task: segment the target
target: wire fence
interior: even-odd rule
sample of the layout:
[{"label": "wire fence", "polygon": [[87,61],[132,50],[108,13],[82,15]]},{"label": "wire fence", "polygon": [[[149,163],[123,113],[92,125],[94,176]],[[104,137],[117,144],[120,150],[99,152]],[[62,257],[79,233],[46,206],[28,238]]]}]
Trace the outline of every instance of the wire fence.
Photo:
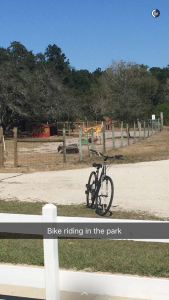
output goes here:
[{"label": "wire fence", "polygon": [[97,150],[106,154],[106,150],[115,149],[133,144],[150,137],[156,133],[163,130],[163,120],[159,119],[154,120],[144,120],[133,124],[132,126],[121,122],[120,126],[111,125],[111,128],[106,130],[106,124],[100,123],[95,124],[89,127],[81,126],[79,125],[76,136],[67,136],[66,125],[62,129],[62,136],[58,137],[40,138],[24,138],[19,137],[17,128],[14,128],[11,138],[4,137],[2,128],[0,128],[0,168],[12,166],[16,168],[18,167],[27,169],[38,170],[57,170],[59,165],[64,164],[74,164],[85,159],[90,156],[89,148]]}]

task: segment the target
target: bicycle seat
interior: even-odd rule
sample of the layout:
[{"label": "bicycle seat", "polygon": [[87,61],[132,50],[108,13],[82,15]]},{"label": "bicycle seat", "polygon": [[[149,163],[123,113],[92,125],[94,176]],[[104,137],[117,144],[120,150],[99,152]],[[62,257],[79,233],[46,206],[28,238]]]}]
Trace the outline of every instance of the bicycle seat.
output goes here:
[{"label": "bicycle seat", "polygon": [[93,165],[91,166],[98,168],[98,169],[103,167],[102,166],[101,164],[93,163]]}]

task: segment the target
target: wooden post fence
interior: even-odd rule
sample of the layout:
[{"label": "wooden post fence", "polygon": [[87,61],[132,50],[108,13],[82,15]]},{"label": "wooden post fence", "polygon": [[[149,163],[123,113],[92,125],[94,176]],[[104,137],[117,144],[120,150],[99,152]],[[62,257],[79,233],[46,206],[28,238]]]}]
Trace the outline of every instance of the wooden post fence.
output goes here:
[{"label": "wooden post fence", "polygon": [[106,144],[105,131],[105,126],[104,124],[102,128],[103,136],[103,152],[105,156],[106,153]]},{"label": "wooden post fence", "polygon": [[134,143],[136,143],[136,126],[134,121]]},{"label": "wooden post fence", "polygon": [[144,122],[144,140],[146,136],[146,131],[145,120]]},{"label": "wooden post fence", "polygon": [[89,147],[88,134],[88,129],[87,131],[88,127],[88,121],[86,116],[85,118],[85,122],[86,130],[87,140],[88,154],[89,158],[90,156],[90,151]]},{"label": "wooden post fence", "polygon": [[81,162],[82,160],[82,131],[83,130],[79,129],[79,158]]},{"label": "wooden post fence", "polygon": [[163,130],[163,112],[161,112],[160,115],[161,129],[162,132]]},{"label": "wooden post fence", "polygon": [[63,162],[66,163],[66,134],[65,129],[65,125],[64,123],[63,132]]},{"label": "wooden post fence", "polygon": [[127,123],[126,126],[126,130],[127,136],[128,146],[129,144],[129,127]]},{"label": "wooden post fence", "polygon": [[18,138],[17,135],[17,129],[15,126],[14,131],[14,167],[17,167],[18,165],[18,142],[21,143],[47,143],[62,142],[63,144],[63,162],[66,163],[66,137],[65,126],[64,124],[63,133],[63,138],[56,138],[52,139],[46,138]]},{"label": "wooden post fence", "polygon": [[14,130],[14,167],[17,167],[18,165],[18,160],[17,145],[17,127],[15,127]]},{"label": "wooden post fence", "polygon": [[4,150],[3,135],[3,129],[4,128],[0,127],[0,168],[3,168],[4,166]]},{"label": "wooden post fence", "polygon": [[70,135],[70,120],[68,125],[69,129],[69,137]]},{"label": "wooden post fence", "polygon": [[115,149],[115,140],[114,129],[114,125],[112,125],[112,139],[113,145],[113,149]]},{"label": "wooden post fence", "polygon": [[158,120],[158,133],[160,130],[160,126],[159,117]]},{"label": "wooden post fence", "polygon": [[91,147],[94,151],[94,130],[95,129],[91,128]]},{"label": "wooden post fence", "polygon": [[121,122],[121,147],[123,147],[123,122]]},{"label": "wooden post fence", "polygon": [[139,141],[141,141],[141,122],[138,123],[139,135]]}]

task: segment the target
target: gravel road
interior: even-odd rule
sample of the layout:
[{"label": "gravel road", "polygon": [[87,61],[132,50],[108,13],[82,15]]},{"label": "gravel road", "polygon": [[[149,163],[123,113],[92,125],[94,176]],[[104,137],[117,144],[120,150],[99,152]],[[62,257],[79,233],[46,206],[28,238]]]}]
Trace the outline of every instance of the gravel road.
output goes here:
[{"label": "gravel road", "polygon": [[[132,164],[116,165],[113,166],[108,173],[114,181],[115,191],[113,203],[114,209],[137,210],[145,211],[151,213],[164,217],[169,217],[169,160],[164,160],[162,161],[148,162]],[[44,201],[59,204],[76,204],[85,203],[85,197],[84,190],[90,173],[93,168],[88,168],[84,169],[70,170],[63,171],[41,172],[20,175],[18,174],[0,174],[0,199],[16,199],[22,201]]]}]

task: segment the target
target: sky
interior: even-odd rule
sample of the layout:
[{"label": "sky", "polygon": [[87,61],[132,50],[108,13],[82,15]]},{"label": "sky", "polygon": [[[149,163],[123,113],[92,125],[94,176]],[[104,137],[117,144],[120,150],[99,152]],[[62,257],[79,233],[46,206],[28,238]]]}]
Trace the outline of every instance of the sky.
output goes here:
[{"label": "sky", "polygon": [[[86,69],[92,72],[99,68],[103,70],[111,65],[112,60],[122,60],[128,62],[133,62],[146,65],[150,67],[166,67],[169,63],[169,0],[149,0],[57,0],[0,0],[1,13],[0,24],[0,47],[7,48],[12,41],[17,41],[23,44],[30,51],[31,49],[35,55],[40,52],[44,53],[47,46],[55,44],[59,47],[69,60],[71,66],[77,70]],[[153,18],[151,14],[153,9],[158,9],[161,15],[157,18]]]}]

